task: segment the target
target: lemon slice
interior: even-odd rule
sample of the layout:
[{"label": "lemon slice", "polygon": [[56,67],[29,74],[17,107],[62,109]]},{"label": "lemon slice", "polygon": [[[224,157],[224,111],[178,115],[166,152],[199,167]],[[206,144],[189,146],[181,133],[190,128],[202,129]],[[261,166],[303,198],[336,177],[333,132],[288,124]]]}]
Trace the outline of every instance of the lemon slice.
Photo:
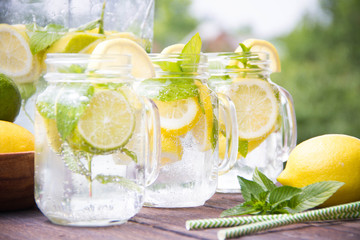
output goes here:
[{"label": "lemon slice", "polygon": [[105,38],[104,36],[87,33],[79,32],[72,32],[66,34],[52,45],[51,45],[47,51],[47,53],[78,53],[92,43],[100,39]]},{"label": "lemon slice", "polygon": [[171,45],[163,49],[161,53],[164,54],[179,53],[181,53],[185,45],[186,44],[173,44],[175,45]]},{"label": "lemon slice", "polygon": [[[243,42],[243,43],[246,47],[251,48],[250,51],[253,52],[266,52],[269,54],[269,58],[271,62],[270,67],[272,72],[281,72],[281,68],[280,59],[277,51],[274,45],[269,42],[265,40],[253,39],[248,39]],[[237,52],[242,52],[242,48],[240,46],[234,51]]]},{"label": "lemon slice", "polygon": [[201,104],[202,108],[201,115],[199,120],[195,126],[192,131],[192,133],[194,137],[197,141],[199,145],[199,150],[202,151],[208,151],[211,147],[211,137],[213,133],[213,109],[211,99],[210,91],[206,86],[199,82],[196,82],[196,85],[199,87],[200,99]]},{"label": "lemon slice", "polygon": [[123,94],[118,91],[107,90],[103,90],[94,94],[87,108],[79,120],[77,127],[79,133],[88,144],[97,149],[104,150],[109,150],[121,147],[127,143],[132,135],[135,125],[135,118],[132,107],[130,105]]},{"label": "lemon slice", "polygon": [[179,137],[169,136],[161,136],[161,159],[160,164],[161,166],[175,162],[181,160],[183,154],[183,150],[180,139]]},{"label": "lemon slice", "polygon": [[3,73],[11,78],[14,77],[18,77],[26,75],[32,70],[33,56],[30,50],[29,43],[29,39],[25,32],[20,30],[7,24],[0,24],[0,73]]},{"label": "lemon slice", "polygon": [[90,54],[91,54],[96,47],[100,42],[104,41],[104,39],[99,39],[91,43],[80,51],[79,53]]},{"label": "lemon slice", "polygon": [[17,83],[25,83],[36,82],[39,78],[43,70],[42,67],[42,56],[39,55],[41,54],[37,54],[33,56],[31,71],[25,75],[19,76],[14,76],[12,79]]},{"label": "lemon slice", "polygon": [[[106,40],[98,44],[94,50],[93,50],[92,54],[100,55],[107,54],[126,54],[131,55],[132,71],[132,75],[136,78],[145,79],[150,78],[155,76],[155,72],[152,63],[145,50],[139,45],[135,42],[131,40],[124,38],[117,38],[115,39]],[[97,68],[106,68],[106,66],[97,66]]]},{"label": "lemon slice", "polygon": [[185,99],[170,101],[166,102],[154,100],[159,110],[161,130],[161,133],[167,136],[177,136],[182,135],[186,133],[193,128],[199,119],[201,111],[197,98],[194,97]]},{"label": "lemon slice", "polygon": [[57,129],[56,121],[53,119],[43,118],[43,122],[46,129],[46,133],[49,145],[51,146],[52,150],[58,153],[61,151],[62,142],[61,137]]},{"label": "lemon slice", "polygon": [[278,118],[279,111],[278,102],[273,89],[269,83],[263,80],[257,79],[247,79],[234,82],[232,89],[228,92],[229,96],[235,105],[239,137],[241,139],[250,141],[259,139],[266,135],[273,130]]}]

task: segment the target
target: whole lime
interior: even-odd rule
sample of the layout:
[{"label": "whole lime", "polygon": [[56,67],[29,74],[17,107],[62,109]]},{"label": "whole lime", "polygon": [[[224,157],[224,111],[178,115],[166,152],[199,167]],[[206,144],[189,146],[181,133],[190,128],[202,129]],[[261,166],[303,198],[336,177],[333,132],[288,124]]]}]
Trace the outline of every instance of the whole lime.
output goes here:
[{"label": "whole lime", "polygon": [[17,86],[14,81],[5,75],[0,73],[0,120],[10,121],[11,122],[15,121],[16,118],[19,113],[21,105],[21,95]]},{"label": "whole lime", "polygon": [[339,134],[328,134],[309,139],[296,146],[294,150],[290,154],[286,167],[277,179],[281,184],[296,187],[302,187],[316,182],[333,180],[345,183],[337,192],[324,203],[320,206],[329,206],[351,202],[360,200],[360,139],[351,136]]}]

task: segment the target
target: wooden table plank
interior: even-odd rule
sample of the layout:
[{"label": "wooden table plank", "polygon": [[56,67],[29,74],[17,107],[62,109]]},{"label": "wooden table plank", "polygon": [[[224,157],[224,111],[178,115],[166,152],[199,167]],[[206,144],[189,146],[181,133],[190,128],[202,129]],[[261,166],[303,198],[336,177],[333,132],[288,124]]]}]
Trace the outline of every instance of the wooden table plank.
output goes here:
[{"label": "wooden table plank", "polygon": [[[184,228],[186,220],[202,218],[209,218],[218,217],[223,210],[233,206],[243,201],[241,194],[215,194],[211,199],[206,202],[204,206],[192,208],[182,208],[178,209],[164,208],[153,208],[145,207],[134,217],[126,223],[118,226],[93,228],[83,227],[66,227],[53,224],[35,207],[24,211],[6,212],[0,212],[0,240],[23,240],[32,239],[40,240],[44,239],[88,240],[129,239],[158,239],[156,240],[175,239],[185,240],[194,239],[217,239],[217,233],[219,229],[194,230],[188,231]],[[353,221],[319,222],[313,223],[305,223],[286,226],[249,236],[242,237],[241,239],[257,239],[268,240],[273,239],[280,240],[291,239],[289,240],[306,239],[356,240],[360,239],[360,219]]]}]

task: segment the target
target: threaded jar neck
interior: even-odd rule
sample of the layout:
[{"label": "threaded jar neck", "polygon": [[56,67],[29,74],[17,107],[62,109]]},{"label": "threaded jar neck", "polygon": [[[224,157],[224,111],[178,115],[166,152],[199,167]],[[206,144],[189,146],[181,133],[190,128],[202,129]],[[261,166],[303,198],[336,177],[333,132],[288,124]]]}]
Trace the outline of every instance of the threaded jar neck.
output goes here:
[{"label": "threaded jar neck", "polygon": [[237,53],[229,52],[220,52],[218,53],[207,53],[206,56],[208,57],[209,67],[209,72],[211,77],[216,76],[221,76],[238,77],[244,76],[245,77],[268,78],[271,72],[270,67],[270,62],[268,53],[264,52],[250,52],[246,53],[242,52]]},{"label": "threaded jar neck", "polygon": [[55,53],[53,54],[48,54],[45,62],[47,66],[47,72],[44,77],[46,81],[54,82],[58,81],[60,82],[67,81],[67,82],[83,80],[99,82],[114,81],[118,80],[119,81],[129,81],[133,78],[131,74],[132,65],[131,64],[131,57],[128,55],[113,54],[115,55],[95,55],[70,53],[70,54]]},{"label": "threaded jar neck", "polygon": [[151,60],[155,68],[156,78],[180,78],[178,79],[187,78],[194,78],[205,81],[208,77],[208,66],[207,57],[203,54],[149,54]]}]

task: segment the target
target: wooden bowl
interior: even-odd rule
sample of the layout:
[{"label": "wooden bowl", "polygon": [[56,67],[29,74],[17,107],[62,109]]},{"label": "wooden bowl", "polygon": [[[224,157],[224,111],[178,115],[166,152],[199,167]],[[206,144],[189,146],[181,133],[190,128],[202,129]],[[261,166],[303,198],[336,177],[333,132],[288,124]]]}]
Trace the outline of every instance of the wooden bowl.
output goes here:
[{"label": "wooden bowl", "polygon": [[29,152],[9,153],[4,153],[0,154],[0,211],[4,211],[19,210],[29,208],[34,206],[34,151],[27,151]]}]

